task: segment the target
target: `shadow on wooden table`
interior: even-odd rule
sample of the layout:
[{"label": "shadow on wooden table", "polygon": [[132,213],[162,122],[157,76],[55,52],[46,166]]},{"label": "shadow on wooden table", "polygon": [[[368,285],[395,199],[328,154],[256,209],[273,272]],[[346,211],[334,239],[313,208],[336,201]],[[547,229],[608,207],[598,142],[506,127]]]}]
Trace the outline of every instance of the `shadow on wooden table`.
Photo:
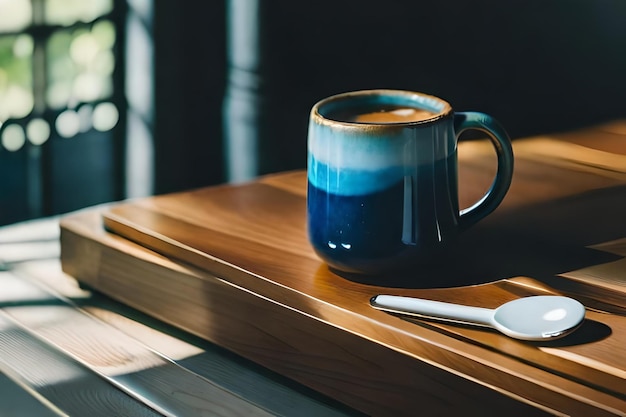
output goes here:
[{"label": "shadow on wooden table", "polygon": [[626,237],[626,185],[591,191],[550,201],[518,207],[499,209],[476,226],[461,235],[456,243],[431,264],[417,267],[414,271],[380,277],[361,277],[341,275],[348,279],[368,284],[385,282],[384,286],[408,288],[450,287],[484,283],[516,276],[526,276],[541,280],[548,279],[558,274],[615,261],[623,257],[588,247]]}]

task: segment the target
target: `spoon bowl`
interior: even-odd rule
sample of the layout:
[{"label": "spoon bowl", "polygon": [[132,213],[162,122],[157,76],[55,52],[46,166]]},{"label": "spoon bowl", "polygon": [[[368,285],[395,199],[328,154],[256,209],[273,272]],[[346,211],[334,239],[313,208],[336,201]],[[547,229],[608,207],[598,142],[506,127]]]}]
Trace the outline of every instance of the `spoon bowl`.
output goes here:
[{"label": "spoon bowl", "polygon": [[572,332],[582,324],[585,314],[585,307],[579,302],[569,297],[557,296],[532,296],[517,299],[504,304],[494,310],[492,322],[494,327],[503,333],[515,338],[525,340],[542,340],[562,337]]}]

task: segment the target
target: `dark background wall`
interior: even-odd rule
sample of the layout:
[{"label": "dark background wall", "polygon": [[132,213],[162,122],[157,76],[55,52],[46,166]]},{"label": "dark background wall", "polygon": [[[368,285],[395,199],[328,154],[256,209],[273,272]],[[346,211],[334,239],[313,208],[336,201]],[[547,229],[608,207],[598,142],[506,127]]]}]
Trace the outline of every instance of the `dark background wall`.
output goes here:
[{"label": "dark background wall", "polygon": [[507,125],[513,137],[589,123],[608,117],[624,116],[626,108],[626,3],[618,1],[468,1],[399,1],[371,2],[323,0],[308,8],[289,1],[265,1],[262,11],[265,58],[261,70],[265,77],[267,93],[276,96],[287,106],[345,90],[376,87],[392,87],[426,91],[447,99],[458,109],[473,109],[491,112]]},{"label": "dark background wall", "polygon": [[[255,161],[252,175],[305,167],[307,119],[310,107],[323,97],[345,91],[374,88],[393,88],[423,91],[446,99],[457,109],[489,112],[503,123],[513,138],[582,127],[626,116],[626,3],[622,0],[515,0],[431,1],[409,0],[319,0],[312,2],[285,0],[221,0],[176,2],[155,0],[152,27],[154,45],[154,192],[158,194],[230,181],[226,151],[245,163]],[[52,140],[43,147],[44,160],[55,153],[57,172],[43,166],[45,211],[29,210],[29,195],[37,192],[28,183],[29,154],[25,152],[0,154],[4,176],[0,201],[0,223],[68,211],[90,204],[122,198],[123,155],[107,141],[95,136],[74,146],[68,141],[58,153]],[[114,17],[122,30],[126,1],[117,0]],[[231,42],[233,33],[248,35],[251,42],[236,45]],[[252,12],[250,20],[235,19],[233,10]],[[127,34],[120,32],[118,40],[121,46]]]},{"label": "dark background wall", "polygon": [[[252,151],[259,160],[259,173],[305,167],[306,124],[310,107],[320,98],[343,91],[372,88],[395,88],[422,91],[448,99],[457,110],[480,110],[491,114],[503,123],[513,138],[570,129],[626,116],[626,2],[618,0],[578,1],[407,1],[319,0],[311,3],[286,0],[230,0],[242,7],[258,7],[254,24],[229,25],[227,2],[189,2],[183,7],[157,1],[156,20],[157,64],[157,98],[161,111],[157,113],[158,165],[158,191],[225,181],[220,139],[224,133],[220,122],[224,89],[244,91],[256,113],[251,116],[249,110],[236,113],[229,122],[256,130],[257,149],[244,145],[233,151],[241,155]],[[256,37],[258,60],[253,66],[232,59],[226,63],[227,49],[242,46],[224,45],[223,30],[248,32]],[[234,69],[249,75],[248,81],[231,77]]]}]

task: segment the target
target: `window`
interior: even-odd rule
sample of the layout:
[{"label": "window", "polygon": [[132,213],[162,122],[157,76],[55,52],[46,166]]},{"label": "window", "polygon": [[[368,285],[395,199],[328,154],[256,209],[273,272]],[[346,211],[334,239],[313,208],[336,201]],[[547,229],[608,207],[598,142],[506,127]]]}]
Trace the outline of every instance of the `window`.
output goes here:
[{"label": "window", "polygon": [[46,215],[60,213],[89,205],[125,197],[124,169],[126,112],[123,69],[124,54],[122,50],[127,11],[132,9],[124,0],[0,0],[0,224]]}]

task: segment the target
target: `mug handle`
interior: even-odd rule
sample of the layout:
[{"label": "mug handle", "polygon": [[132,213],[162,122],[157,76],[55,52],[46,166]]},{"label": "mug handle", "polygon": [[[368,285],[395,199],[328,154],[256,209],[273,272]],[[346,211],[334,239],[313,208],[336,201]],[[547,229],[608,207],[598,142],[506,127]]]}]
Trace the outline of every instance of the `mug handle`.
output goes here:
[{"label": "mug handle", "polygon": [[457,141],[463,131],[472,129],[481,131],[487,134],[496,151],[497,157],[497,171],[494,180],[485,195],[473,205],[460,211],[459,224],[460,229],[466,229],[472,226],[492,212],[500,205],[510,186],[513,174],[514,158],[511,142],[505,130],[497,121],[487,114],[476,112],[460,112],[454,114],[454,127]]}]

